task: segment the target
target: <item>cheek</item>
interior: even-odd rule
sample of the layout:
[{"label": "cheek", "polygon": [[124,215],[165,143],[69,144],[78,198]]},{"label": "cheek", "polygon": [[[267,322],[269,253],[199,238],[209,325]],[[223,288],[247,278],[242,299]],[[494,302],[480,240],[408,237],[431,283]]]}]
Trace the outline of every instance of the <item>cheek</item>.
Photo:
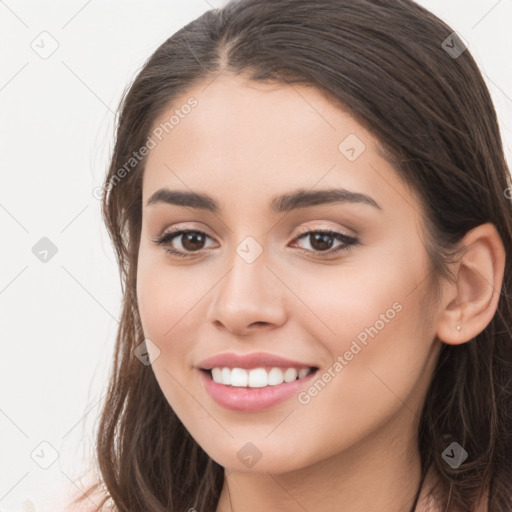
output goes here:
[{"label": "cheek", "polygon": [[[297,306],[303,313],[294,315],[295,320],[299,322],[304,333],[310,333],[319,344],[319,349],[326,349],[331,358],[328,367],[342,356],[343,372],[352,385],[362,378],[367,385],[369,379],[374,383],[379,380],[370,370],[380,371],[387,375],[394,369],[397,377],[390,380],[401,387],[399,368],[403,369],[403,376],[412,376],[415,370],[419,373],[430,348],[432,333],[424,331],[427,324],[425,305],[428,298],[426,286],[424,262],[419,256],[414,264],[398,265],[380,258],[367,265],[348,265],[342,268],[324,268],[318,274],[304,273],[295,282],[294,290],[303,301],[307,308],[297,302]],[[360,397],[364,397],[364,386],[356,393]]]},{"label": "cheek", "polygon": [[166,287],[163,279],[159,279],[156,272],[138,272],[137,293],[138,306],[145,337],[156,340],[161,338],[165,332],[171,328],[174,322],[173,314],[174,308],[167,302],[176,302],[170,299],[173,295],[170,289],[165,295],[163,292]]},{"label": "cheek", "polygon": [[177,331],[183,332],[185,328],[193,334],[194,330],[190,324],[195,322],[197,327],[197,315],[194,310],[201,307],[201,303],[210,288],[207,284],[208,280],[198,268],[193,266],[173,268],[158,261],[152,261],[147,258],[142,257],[139,261],[137,277],[137,299],[141,320],[145,335],[149,338],[153,337],[161,342],[172,339]]},{"label": "cheek", "polygon": [[[138,307],[145,338],[150,339],[159,349],[158,357],[152,364],[152,369],[166,399],[180,418],[185,419],[190,413],[191,405],[190,398],[184,390],[190,388],[192,377],[190,370],[190,349],[194,346],[198,325],[198,314],[197,309],[201,307],[201,299],[209,288],[205,286],[194,285],[192,267],[177,269],[155,262],[150,263],[142,258],[139,262],[137,281],[137,293]],[[195,411],[196,415],[202,411]]]},{"label": "cheek", "polygon": [[[424,305],[427,298],[425,286],[417,286],[422,278],[421,268],[397,268],[390,265],[387,273],[374,267],[354,272],[358,279],[344,274],[337,279],[324,279],[315,281],[322,283],[321,289],[312,286],[314,280],[303,276],[300,280],[300,297],[306,297],[310,311],[294,316],[301,325],[300,330],[313,336],[319,343],[319,351],[327,349],[330,359],[310,387],[298,397],[294,421],[307,426],[307,431],[320,432],[331,441],[327,443],[315,437],[315,453],[327,456],[334,446],[340,448],[377,429],[407,404],[413,410],[419,397],[418,390],[424,386],[425,365],[431,348],[430,335],[423,330]],[[293,439],[292,427],[287,434]]]}]

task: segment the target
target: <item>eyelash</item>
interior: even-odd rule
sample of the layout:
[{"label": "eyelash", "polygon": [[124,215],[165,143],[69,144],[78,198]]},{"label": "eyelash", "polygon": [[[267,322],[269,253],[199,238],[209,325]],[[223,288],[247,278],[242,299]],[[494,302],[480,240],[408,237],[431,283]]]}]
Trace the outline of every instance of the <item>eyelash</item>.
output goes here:
[{"label": "eyelash", "polygon": [[[310,230],[299,234],[294,240],[299,240],[313,234],[325,234],[333,237],[337,240],[344,243],[337,248],[324,251],[319,251],[304,249],[297,249],[301,252],[309,255],[312,253],[321,257],[328,256],[332,256],[344,252],[349,252],[354,246],[360,244],[357,238],[348,236],[340,232],[327,229],[325,230]],[[187,253],[167,246],[167,244],[181,235],[192,233],[198,233],[210,238],[207,234],[200,230],[182,229],[166,232],[152,241],[159,246],[163,246],[164,250],[173,256],[177,256],[183,258],[189,258],[201,253],[205,250],[194,251]]]}]

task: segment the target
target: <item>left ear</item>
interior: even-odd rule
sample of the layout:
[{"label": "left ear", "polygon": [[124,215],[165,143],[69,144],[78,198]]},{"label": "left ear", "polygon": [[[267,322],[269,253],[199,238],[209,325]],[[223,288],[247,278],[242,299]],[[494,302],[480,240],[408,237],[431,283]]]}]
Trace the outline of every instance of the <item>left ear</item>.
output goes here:
[{"label": "left ear", "polygon": [[472,339],[485,329],[492,319],[497,309],[503,280],[506,254],[502,240],[494,224],[487,223],[478,226],[466,233],[460,244],[466,246],[466,252],[456,264],[454,271],[457,281],[446,285],[443,294],[443,304],[438,319],[436,335],[444,343],[455,345],[464,343]]}]

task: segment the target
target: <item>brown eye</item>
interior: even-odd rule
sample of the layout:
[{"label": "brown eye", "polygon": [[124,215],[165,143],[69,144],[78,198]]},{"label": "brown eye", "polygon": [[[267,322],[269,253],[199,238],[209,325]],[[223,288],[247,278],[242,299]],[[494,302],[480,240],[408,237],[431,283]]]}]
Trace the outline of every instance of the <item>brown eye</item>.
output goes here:
[{"label": "brown eye", "polygon": [[181,242],[185,250],[190,251],[195,251],[203,249],[202,245],[203,246],[205,242],[205,234],[200,232],[190,232],[186,232],[181,234],[182,237]]},{"label": "brown eye", "polygon": [[[304,239],[309,242],[310,248],[304,249],[303,252],[317,254],[321,256],[324,254],[327,255],[333,255],[343,251],[347,251],[359,243],[358,238],[351,237],[339,232],[327,230],[328,231],[307,231],[295,239],[300,240]],[[335,241],[340,242],[337,247],[332,248]]]},{"label": "brown eye", "polygon": [[[154,240],[157,245],[162,245],[167,252],[174,255],[186,257],[203,251],[205,243],[207,238],[211,238],[206,233],[196,230],[177,230],[169,232]],[[176,238],[179,242],[178,247],[174,247]]]},{"label": "brown eye", "polygon": [[333,244],[334,239],[332,235],[325,233],[321,233],[317,232],[306,235],[310,237],[310,244],[313,249],[321,251],[329,250]]}]

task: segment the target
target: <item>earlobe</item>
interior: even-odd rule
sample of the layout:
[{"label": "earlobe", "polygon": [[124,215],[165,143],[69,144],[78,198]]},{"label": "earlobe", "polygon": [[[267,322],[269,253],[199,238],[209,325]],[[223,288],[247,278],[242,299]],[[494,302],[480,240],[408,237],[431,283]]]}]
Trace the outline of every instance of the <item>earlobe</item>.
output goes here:
[{"label": "earlobe", "polygon": [[484,330],[491,321],[497,309],[504,273],[506,255],[502,240],[494,224],[487,223],[476,227],[468,232],[460,242],[466,249],[463,255],[457,263],[455,268],[456,282],[447,284],[444,295],[445,303],[439,317],[437,327],[437,337],[443,342],[454,345],[464,343],[472,339]]}]

